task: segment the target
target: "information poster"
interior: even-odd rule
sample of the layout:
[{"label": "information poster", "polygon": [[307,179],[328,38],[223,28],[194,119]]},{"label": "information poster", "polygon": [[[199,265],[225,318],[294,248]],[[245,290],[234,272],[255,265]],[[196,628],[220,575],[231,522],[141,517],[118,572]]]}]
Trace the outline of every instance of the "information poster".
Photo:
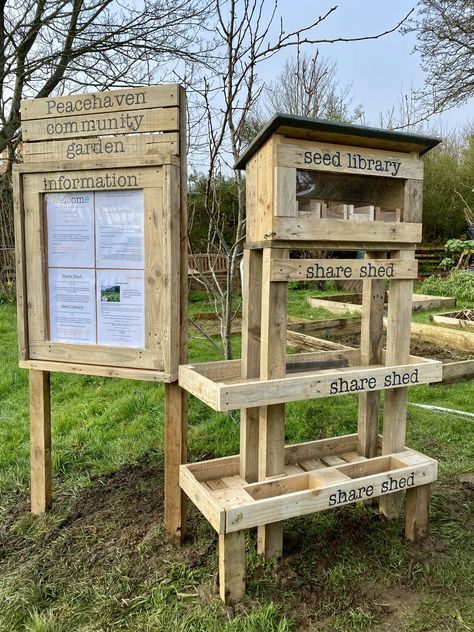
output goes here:
[{"label": "information poster", "polygon": [[98,332],[98,344],[126,347],[144,347],[144,275],[142,271],[128,272],[124,271],[97,270]]},{"label": "information poster", "polygon": [[91,269],[80,270],[76,269],[52,268],[49,272],[50,335],[50,340],[54,342],[67,342],[96,344],[95,270]]},{"label": "information poster", "polygon": [[69,267],[90,268],[94,267],[94,216],[93,193],[88,192],[77,194],[46,194],[48,250],[48,263],[50,267]]},{"label": "information poster", "polygon": [[144,258],[144,196],[142,190],[91,192],[90,193],[50,194],[46,195],[46,206],[48,237],[47,254],[48,258],[50,340],[54,342],[94,344],[124,347],[144,348],[145,339]]},{"label": "information poster", "polygon": [[144,269],[144,203],[143,190],[131,190],[129,191],[117,191],[99,192],[95,194],[96,240],[96,267],[104,268]]}]

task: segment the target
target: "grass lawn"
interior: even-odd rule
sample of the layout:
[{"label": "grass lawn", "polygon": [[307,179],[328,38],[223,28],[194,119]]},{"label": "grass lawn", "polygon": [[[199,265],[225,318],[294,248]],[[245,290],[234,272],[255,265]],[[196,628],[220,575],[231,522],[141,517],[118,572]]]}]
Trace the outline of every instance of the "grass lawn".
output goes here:
[{"label": "grass lawn", "polygon": [[[248,533],[247,596],[234,609],[224,608],[214,590],[218,564],[215,532],[192,506],[189,510],[189,537],[182,548],[174,548],[166,542],[162,525],[163,461],[163,387],[149,383],[59,374],[52,374],[54,507],[46,517],[34,518],[28,513],[29,469],[27,372],[17,368],[15,309],[0,304],[0,632],[93,632],[138,631],[261,632],[379,630],[420,632],[474,630],[474,480],[466,475],[474,465],[474,419],[409,407],[407,444],[440,460],[439,480],[433,486],[430,536],[418,547],[403,540],[403,520],[384,522],[372,507],[347,507],[289,521],[285,527],[285,557],[280,563],[261,563],[255,552],[255,533]],[[287,438],[290,443],[355,432],[357,425],[357,397],[348,396],[288,404],[287,409]],[[193,398],[189,398],[189,459],[194,460],[237,453],[239,437],[238,416],[215,413]],[[410,389],[409,401],[474,412],[474,383],[465,381],[450,385],[422,386]],[[218,352],[194,327],[190,331],[190,359],[216,359]],[[306,307],[305,291],[290,291],[291,315],[319,318],[328,314]],[[194,293],[190,313],[209,310],[201,295]],[[240,341],[235,337],[236,355]]]}]

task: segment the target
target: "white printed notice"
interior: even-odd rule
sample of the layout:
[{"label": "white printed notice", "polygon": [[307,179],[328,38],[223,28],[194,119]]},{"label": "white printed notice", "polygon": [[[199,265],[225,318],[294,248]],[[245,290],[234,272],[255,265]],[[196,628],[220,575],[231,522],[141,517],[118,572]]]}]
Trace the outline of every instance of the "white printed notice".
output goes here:
[{"label": "white printed notice", "polygon": [[50,340],[54,342],[96,344],[95,270],[89,269],[83,269],[51,268],[49,272],[50,335]]},{"label": "white printed notice", "polygon": [[70,267],[89,268],[94,267],[94,226],[93,193],[89,192],[78,193],[46,194],[46,200],[48,247],[48,267]]},{"label": "white printed notice", "polygon": [[97,302],[98,324],[98,344],[114,346],[144,348],[144,310],[145,306],[144,295],[144,271],[97,270]]},{"label": "white printed notice", "polygon": [[103,268],[144,269],[144,196],[142,190],[131,190],[129,191],[117,191],[99,192],[95,193],[96,217],[96,268]]}]

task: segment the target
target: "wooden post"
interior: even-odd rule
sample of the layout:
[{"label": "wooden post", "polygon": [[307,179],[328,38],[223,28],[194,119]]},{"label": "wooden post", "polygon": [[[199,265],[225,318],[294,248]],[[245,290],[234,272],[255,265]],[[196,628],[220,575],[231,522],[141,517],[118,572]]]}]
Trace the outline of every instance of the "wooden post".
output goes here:
[{"label": "wooden post", "polygon": [[229,534],[219,535],[219,588],[220,596],[223,602],[228,605],[234,604],[242,599],[245,593],[245,536],[244,531],[238,531]]},{"label": "wooden post", "polygon": [[50,372],[38,370],[29,370],[30,421],[31,469],[31,510],[33,514],[40,515],[46,512],[52,504],[52,476],[51,453],[51,412],[50,389]]},{"label": "wooden post", "polygon": [[[382,360],[382,345],[383,327],[385,284],[384,280],[366,279],[363,283],[362,314],[360,350],[361,354],[361,365],[369,365],[380,364]],[[368,458],[377,456],[380,398],[380,391],[360,393],[359,398],[358,447],[358,453]],[[376,252],[366,252],[366,258],[370,260],[384,257],[384,253]]]},{"label": "wooden post", "polygon": [[421,539],[426,536],[428,529],[429,515],[430,495],[431,485],[427,484],[407,490],[406,495],[405,524],[405,538],[413,542],[417,542]]},{"label": "wooden post", "polygon": [[[184,539],[186,527],[186,498],[179,485],[179,466],[187,462],[187,393],[179,386],[178,381],[170,384],[165,384],[165,416],[164,420],[165,430],[164,453],[165,451],[164,521],[165,529],[170,539],[180,543]],[[184,365],[187,361],[187,342],[188,320],[187,314],[188,290],[188,267],[187,250],[188,246],[187,205],[187,164],[186,160],[187,146],[186,104],[186,93],[183,87],[179,86],[179,154],[181,158],[180,163],[180,216],[179,220],[180,232],[180,249],[179,272],[180,293],[179,328],[179,363]]]},{"label": "wooden post", "polygon": [[164,517],[165,529],[170,539],[179,542],[183,539],[185,532],[185,497],[180,487],[179,480],[179,466],[186,462],[187,452],[186,433],[187,427],[186,423],[187,413],[187,395],[177,382],[165,384],[165,433],[164,450],[165,454],[164,491]]},{"label": "wooden post", "polygon": [[[413,280],[392,280],[390,286],[387,320],[387,339],[386,366],[408,364],[410,352],[410,334],[412,307]],[[385,390],[384,414],[383,455],[405,450],[405,440],[408,392],[406,387]],[[400,493],[394,493],[380,498],[380,509],[387,518],[396,518],[400,515],[402,498]],[[407,259],[414,258],[414,251],[398,251],[392,254],[392,258]]]},{"label": "wooden post", "polygon": [[[242,318],[242,379],[260,376],[260,337],[261,315],[262,265],[262,250],[246,249],[244,253],[243,285],[242,290],[243,299]],[[242,409],[240,415],[241,420],[240,427],[240,475],[248,482],[254,482],[258,480],[258,442],[259,420],[259,407]]]},{"label": "wooden post", "polygon": [[[279,254],[272,248],[265,248],[263,252],[262,277],[262,303],[260,371],[261,379],[280,378],[286,376],[286,339],[288,287],[287,282],[271,282],[271,261]],[[260,407],[259,424],[259,480],[265,480],[267,477],[284,474],[285,404],[277,404]],[[273,557],[281,557],[283,545],[283,524],[279,522],[258,527],[258,552],[266,559]],[[283,250],[279,256],[288,256],[288,251]]]}]

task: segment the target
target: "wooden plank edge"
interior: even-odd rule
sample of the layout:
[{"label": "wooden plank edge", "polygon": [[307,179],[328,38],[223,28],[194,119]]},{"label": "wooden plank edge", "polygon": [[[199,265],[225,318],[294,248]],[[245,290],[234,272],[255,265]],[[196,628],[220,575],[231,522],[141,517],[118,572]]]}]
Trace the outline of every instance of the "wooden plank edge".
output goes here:
[{"label": "wooden plank edge", "polygon": [[75,363],[69,363],[35,360],[19,360],[19,368],[31,369],[54,372],[59,372],[82,375],[91,375],[95,376],[158,382],[163,383],[171,383],[177,381],[177,374],[163,372],[145,369],[91,365]]},{"label": "wooden plank edge", "polygon": [[[437,477],[437,462],[429,461],[424,464],[410,466],[350,480],[346,482],[338,483],[322,488],[313,488],[267,499],[258,500],[251,504],[227,509],[225,516],[226,520],[225,529],[227,533],[287,519],[328,509],[332,507],[350,504],[357,501],[344,501],[330,505],[330,497],[340,491],[346,493],[352,488],[357,488],[360,482],[362,487],[372,486],[373,490],[370,498],[375,498],[401,492],[398,488],[384,490],[383,485],[387,480],[399,481],[403,478],[408,478],[413,474],[414,484],[411,488],[428,484],[435,481]],[[369,497],[362,494],[358,500],[364,500]]]},{"label": "wooden plank edge", "polygon": [[13,173],[27,174],[60,171],[69,172],[74,171],[100,169],[138,168],[143,167],[153,167],[167,165],[181,166],[179,157],[171,153],[164,153],[141,157],[109,158],[98,160],[90,160],[84,161],[76,160],[64,161],[66,160],[31,163],[19,163],[13,165]]},{"label": "wooden plank edge", "polygon": [[194,503],[218,534],[225,534],[225,512],[216,501],[211,494],[207,492],[203,486],[199,483],[189,470],[187,465],[181,465],[179,471],[179,480],[181,489],[185,492],[189,499]]}]

